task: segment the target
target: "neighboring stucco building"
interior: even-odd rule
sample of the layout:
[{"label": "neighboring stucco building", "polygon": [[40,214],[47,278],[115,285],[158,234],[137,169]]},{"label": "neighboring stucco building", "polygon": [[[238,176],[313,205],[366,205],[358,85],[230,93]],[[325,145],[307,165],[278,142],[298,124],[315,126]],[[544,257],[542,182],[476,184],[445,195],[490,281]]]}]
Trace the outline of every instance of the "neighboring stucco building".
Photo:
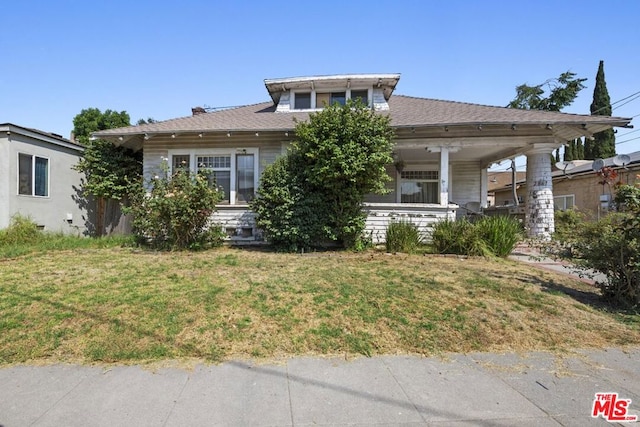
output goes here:
[{"label": "neighboring stucco building", "polygon": [[526,155],[530,190],[526,198],[528,231],[532,236],[549,235],[553,230],[553,205],[549,156],[552,151],[569,140],[616,126],[627,126],[630,119],[513,109],[405,96],[393,94],[400,79],[400,74],[352,74],[348,75],[316,76],[264,80],[270,98],[268,102],[209,112],[202,108],[192,108],[192,116],[155,123],[96,132],[93,137],[109,139],[118,145],[143,151],[144,175],[148,178],[157,173],[163,158],[168,158],[170,169],[184,164],[193,170],[203,167],[212,170],[227,197],[215,217],[234,239],[259,239],[260,235],[247,204],[254,195],[264,168],[285,152],[295,137],[295,120],[306,120],[311,112],[321,109],[323,105],[358,98],[377,112],[390,116],[395,133],[395,160],[400,167],[388,166],[390,178],[388,195],[368,197],[365,208],[368,213],[367,228],[375,241],[382,241],[388,221],[399,216],[409,218],[425,230],[436,221],[463,215],[467,206],[486,206],[488,193],[487,168],[493,163],[520,155]]},{"label": "neighboring stucco building", "polygon": [[80,234],[86,234],[86,209],[81,207],[85,202],[78,198],[82,175],[71,168],[83,155],[84,148],[61,136],[8,123],[0,124],[0,229],[7,227],[13,215],[18,214],[30,218],[41,228],[47,231]]},{"label": "neighboring stucco building", "polygon": [[[552,174],[554,203],[555,210],[578,209],[594,219],[606,214],[611,208],[614,195],[614,187],[609,184],[602,184],[603,178],[596,173],[593,168],[593,160],[576,160],[570,163],[570,167],[563,171],[554,167]],[[637,177],[640,173],[640,152],[635,152],[628,155],[628,162],[622,163],[614,157],[603,159],[604,166],[615,171],[617,175],[614,181],[626,184],[633,184],[640,181]],[[506,184],[495,191],[496,204],[512,205],[512,184]],[[527,181],[522,179],[516,182],[517,193],[522,199],[527,193]]]}]

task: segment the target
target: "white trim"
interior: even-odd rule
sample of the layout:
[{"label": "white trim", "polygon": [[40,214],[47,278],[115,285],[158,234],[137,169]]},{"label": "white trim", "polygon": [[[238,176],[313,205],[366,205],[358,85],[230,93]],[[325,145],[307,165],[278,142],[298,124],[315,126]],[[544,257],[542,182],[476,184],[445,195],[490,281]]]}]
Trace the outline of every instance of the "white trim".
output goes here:
[{"label": "white trim", "polygon": [[[304,112],[312,111],[310,112],[321,111],[324,107],[317,107],[316,102],[317,94],[340,92],[345,92],[345,101],[350,100],[351,98],[351,91],[367,91],[367,106],[372,109],[373,103],[373,87],[365,87],[355,86],[357,87],[343,88],[332,88],[322,89],[308,88],[292,89],[290,90],[289,105],[289,111]],[[295,103],[296,93],[309,93],[311,98],[310,103],[310,109],[295,109]]]},{"label": "white trim", "polygon": [[[575,194],[565,194],[567,195],[563,195],[553,196],[554,208],[554,210],[565,211],[571,209],[575,207]],[[562,209],[556,207],[556,199],[563,199],[563,205],[564,205]],[[567,208],[567,200],[568,198],[572,200],[572,202],[571,207]]]},{"label": "white trim", "polygon": [[167,153],[169,160],[169,173],[173,174],[172,165],[172,159],[174,155],[189,155],[189,169],[192,171],[197,171],[197,167],[196,160],[197,156],[229,156],[231,162],[230,173],[231,175],[230,184],[229,205],[243,206],[247,204],[236,204],[236,188],[237,184],[236,167],[236,154],[254,154],[254,187],[257,190],[259,183],[259,166],[260,162],[259,155],[259,148],[255,147],[246,148],[240,147],[234,148],[202,148],[194,149],[169,149]]},{"label": "white trim", "polygon": [[[43,198],[51,198],[51,161],[50,157],[17,151],[16,154],[17,158],[16,169],[16,192],[17,196]],[[20,155],[29,156],[31,157],[31,194],[20,194]],[[46,195],[35,195],[36,183],[36,158],[46,159],[47,163],[47,182]]]}]

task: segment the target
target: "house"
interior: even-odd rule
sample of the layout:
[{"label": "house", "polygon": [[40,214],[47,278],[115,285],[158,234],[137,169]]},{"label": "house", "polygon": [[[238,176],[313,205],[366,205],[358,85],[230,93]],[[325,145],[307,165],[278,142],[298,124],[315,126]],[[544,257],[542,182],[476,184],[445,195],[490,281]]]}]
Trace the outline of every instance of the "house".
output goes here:
[{"label": "house", "polygon": [[[602,166],[615,171],[615,176],[610,183],[603,182],[603,177],[594,170],[594,161],[590,160],[576,160],[565,163],[566,167],[561,170],[557,168],[552,172],[554,206],[554,210],[578,209],[595,219],[600,217],[611,210],[614,193],[613,183],[618,182],[625,184],[633,184],[639,181],[637,177],[640,173],[640,152],[635,152],[628,155],[622,155],[604,159],[595,168],[598,169]],[[511,183],[495,190],[496,203],[508,205],[513,202]],[[516,181],[516,191],[521,199],[527,195],[527,182],[524,178]]]},{"label": "house", "polygon": [[[488,208],[495,207],[497,203],[496,196],[496,190],[501,190],[511,184],[514,178],[512,171],[488,171],[488,191],[487,206]],[[523,171],[516,171],[515,176],[516,183],[525,179],[527,174]],[[506,201],[506,204],[513,204],[513,199]],[[524,203],[524,199],[520,199],[521,203]],[[504,200],[499,204],[505,204]]]},{"label": "house", "polygon": [[367,228],[376,242],[383,240],[386,225],[392,218],[407,217],[425,230],[436,221],[463,215],[465,206],[486,206],[488,187],[488,169],[493,163],[520,155],[527,156],[530,193],[526,196],[528,233],[533,236],[548,236],[553,230],[553,201],[549,154],[567,141],[617,126],[627,126],[632,119],[513,109],[398,95],[393,95],[401,74],[351,74],[270,79],[264,81],[270,101],[209,112],[201,107],[193,108],[191,116],[155,123],[96,132],[93,136],[136,150],[143,150],[144,176],[148,178],[157,173],[163,158],[168,158],[171,169],[183,164],[194,170],[203,167],[212,170],[218,182],[225,190],[226,198],[215,217],[235,239],[259,239],[260,235],[247,204],[254,195],[264,168],[285,152],[294,138],[295,120],[305,120],[324,105],[359,98],[377,112],[390,116],[395,133],[395,159],[399,169],[389,164],[389,194],[369,196],[365,208],[368,214]]},{"label": "house", "polygon": [[42,230],[75,234],[85,234],[87,230],[85,221],[87,214],[86,204],[79,197],[82,175],[71,168],[83,156],[83,147],[59,135],[28,128],[9,123],[0,124],[0,229],[5,228],[9,225],[12,217],[16,214],[31,218]]}]

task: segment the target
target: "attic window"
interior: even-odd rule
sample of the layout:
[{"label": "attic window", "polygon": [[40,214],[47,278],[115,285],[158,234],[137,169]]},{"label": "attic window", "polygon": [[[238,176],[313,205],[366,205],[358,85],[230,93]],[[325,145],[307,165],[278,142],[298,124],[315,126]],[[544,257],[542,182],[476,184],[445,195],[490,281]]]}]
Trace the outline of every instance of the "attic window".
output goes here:
[{"label": "attic window", "polygon": [[341,92],[319,93],[316,94],[316,108],[323,108],[326,106],[330,106],[336,103],[340,105],[345,105],[347,97],[346,96],[346,92]]},{"label": "attic window", "polygon": [[358,99],[365,105],[369,106],[370,95],[368,89],[363,89],[351,90],[347,89],[347,90],[327,92],[312,90],[309,92],[294,92],[292,96],[293,101],[292,104],[294,110],[320,109],[337,103],[340,105],[345,105],[347,100],[350,99],[354,100]]},{"label": "attic window", "polygon": [[294,104],[294,109],[310,109],[311,107],[311,93],[307,92],[308,93],[295,93]]}]

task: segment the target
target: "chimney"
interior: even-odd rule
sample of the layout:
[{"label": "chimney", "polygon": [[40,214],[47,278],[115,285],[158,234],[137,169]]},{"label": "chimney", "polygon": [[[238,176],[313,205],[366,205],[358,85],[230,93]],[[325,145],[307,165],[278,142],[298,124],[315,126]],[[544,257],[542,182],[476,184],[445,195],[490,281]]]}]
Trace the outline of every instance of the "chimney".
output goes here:
[{"label": "chimney", "polygon": [[206,111],[203,107],[197,106],[199,107],[194,107],[190,110],[192,110],[192,115],[195,116],[197,115],[206,113]]}]

